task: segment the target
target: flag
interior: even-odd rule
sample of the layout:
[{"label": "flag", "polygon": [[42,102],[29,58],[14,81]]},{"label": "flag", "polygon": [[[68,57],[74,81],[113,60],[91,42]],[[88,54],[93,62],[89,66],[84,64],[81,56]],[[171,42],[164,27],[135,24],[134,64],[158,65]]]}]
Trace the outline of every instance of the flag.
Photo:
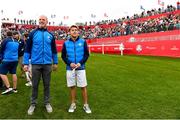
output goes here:
[{"label": "flag", "polygon": [[64,19],[65,20],[69,19],[69,16],[65,16],[63,17]]},{"label": "flag", "polygon": [[22,12],[24,11],[20,10],[18,11],[18,15],[20,15],[24,13]]},{"label": "flag", "polygon": [[160,0],[158,0],[158,5],[163,6],[164,6],[164,2],[163,2]]},{"label": "flag", "polygon": [[51,14],[51,18],[55,18],[57,16],[55,14]]},{"label": "flag", "polygon": [[141,4],[140,9],[144,11],[145,11],[145,9]]},{"label": "flag", "polygon": [[1,14],[5,13],[3,12],[5,11],[1,10]]},{"label": "flag", "polygon": [[91,14],[91,18],[96,18],[96,15],[95,14]]},{"label": "flag", "polygon": [[104,13],[104,17],[108,17],[107,13]]}]

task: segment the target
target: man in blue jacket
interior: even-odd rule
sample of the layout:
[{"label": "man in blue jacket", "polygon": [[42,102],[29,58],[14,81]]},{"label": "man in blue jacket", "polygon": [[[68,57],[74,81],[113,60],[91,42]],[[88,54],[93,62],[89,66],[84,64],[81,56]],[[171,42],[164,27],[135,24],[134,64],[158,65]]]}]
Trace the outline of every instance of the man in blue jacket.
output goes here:
[{"label": "man in blue jacket", "polygon": [[[12,33],[13,32],[9,31],[7,33],[7,38],[3,40],[3,42],[1,43],[0,58],[1,62],[2,60],[2,64],[0,66],[0,75],[7,89],[3,92],[1,93],[2,95],[12,92],[17,93],[17,78],[16,71],[18,63],[18,56],[19,50],[22,48],[19,48],[19,44],[18,41],[12,38]],[[13,88],[10,87],[10,85],[7,75],[8,71],[11,75],[12,73],[13,83]]]},{"label": "man in blue jacket", "polygon": [[48,113],[51,113],[53,110],[50,104],[50,83],[51,77],[52,65],[53,63],[53,68],[54,70],[57,69],[58,60],[57,55],[57,51],[56,47],[55,40],[54,36],[47,30],[47,25],[48,21],[47,17],[42,15],[42,16],[39,17],[39,27],[31,32],[28,37],[25,50],[23,63],[24,65],[24,70],[27,71],[28,71],[29,59],[31,59],[32,69],[32,89],[31,104],[28,110],[28,115],[32,115],[35,109],[35,105],[37,104],[38,88],[39,82],[42,76],[44,87],[44,102],[46,109]]},{"label": "man in blue jacket", "polygon": [[83,109],[84,109],[86,113],[91,113],[87,100],[87,88],[86,90],[87,83],[85,69],[85,63],[87,60],[89,56],[89,53],[86,41],[83,39],[79,37],[79,30],[78,26],[72,25],[69,30],[70,34],[70,39],[64,42],[62,52],[62,56],[61,56],[63,60],[66,64],[66,71],[67,85],[70,89],[71,101],[70,109],[69,107],[68,112],[74,112],[74,111],[76,108],[75,100],[76,92],[76,85],[81,88],[82,92],[83,100],[84,104]]}]

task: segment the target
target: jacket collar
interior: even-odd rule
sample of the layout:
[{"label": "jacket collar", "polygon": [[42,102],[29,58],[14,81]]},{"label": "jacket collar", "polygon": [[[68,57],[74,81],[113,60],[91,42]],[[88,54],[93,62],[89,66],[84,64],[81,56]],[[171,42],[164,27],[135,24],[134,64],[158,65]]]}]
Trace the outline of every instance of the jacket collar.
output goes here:
[{"label": "jacket collar", "polygon": [[[78,41],[79,39],[79,35],[76,40],[75,41]],[[74,42],[74,40],[73,41],[71,37],[69,40]]]},{"label": "jacket collar", "polygon": [[36,28],[41,31],[47,31],[47,28],[38,28],[40,27]]}]

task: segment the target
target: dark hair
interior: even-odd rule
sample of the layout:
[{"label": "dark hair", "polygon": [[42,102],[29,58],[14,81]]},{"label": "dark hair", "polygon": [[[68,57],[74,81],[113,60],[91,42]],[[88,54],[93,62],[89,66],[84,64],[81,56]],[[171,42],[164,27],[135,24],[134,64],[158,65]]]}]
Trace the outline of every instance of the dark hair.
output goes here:
[{"label": "dark hair", "polygon": [[7,33],[7,37],[11,37],[12,36],[12,32],[11,31],[7,31],[6,35]]},{"label": "dark hair", "polygon": [[26,38],[27,38],[29,34],[26,32],[24,34],[25,39]]},{"label": "dark hair", "polygon": [[15,35],[19,34],[16,30],[15,32],[14,30],[13,35]]}]

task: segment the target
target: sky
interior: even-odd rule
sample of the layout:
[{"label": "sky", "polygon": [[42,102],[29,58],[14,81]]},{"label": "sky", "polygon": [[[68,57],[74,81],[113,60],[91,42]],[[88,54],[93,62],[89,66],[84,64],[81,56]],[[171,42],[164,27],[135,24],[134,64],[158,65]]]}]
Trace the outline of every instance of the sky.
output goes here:
[{"label": "sky", "polygon": [[[128,15],[131,16],[135,13],[141,13],[140,5],[141,5],[147,10],[151,10],[152,8],[156,8],[156,9],[161,7],[162,6],[158,5],[158,0],[27,0],[1,0],[0,5],[0,10],[3,10],[3,15],[1,12],[1,17],[10,18],[10,20],[14,20],[15,17],[19,19],[34,19],[38,20],[39,15],[46,15],[51,23],[53,20],[57,26],[62,20],[62,23],[67,25],[71,25],[77,22],[94,21],[99,21],[105,19],[116,19],[124,17]],[[176,2],[180,0],[160,0],[160,1],[165,3],[165,6],[170,5],[176,6]],[[91,17],[91,14],[96,15],[95,19]],[[64,20],[64,16],[69,16],[69,18]],[[23,13],[19,15],[18,13],[19,11],[23,11]],[[51,19],[51,15],[56,15],[56,17],[52,18]],[[104,13],[106,13],[108,17],[104,17]]]}]

